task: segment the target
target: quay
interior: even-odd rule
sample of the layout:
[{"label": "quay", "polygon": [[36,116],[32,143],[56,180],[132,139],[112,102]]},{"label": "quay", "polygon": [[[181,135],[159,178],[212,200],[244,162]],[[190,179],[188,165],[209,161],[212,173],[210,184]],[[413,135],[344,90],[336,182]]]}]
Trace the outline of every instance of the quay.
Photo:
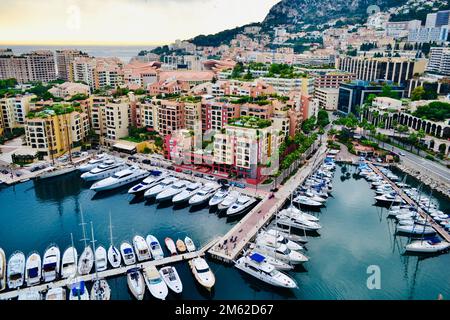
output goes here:
[{"label": "quay", "polygon": [[424,218],[430,225],[442,238],[448,242],[450,242],[450,234],[430,217],[427,213],[418,206],[416,202],[412,200],[409,196],[405,194],[401,188],[400,188],[393,182],[382,173],[373,163],[366,161],[366,162],[371,169],[379,175],[384,178],[384,180],[390,184],[397,194],[401,196],[404,201],[410,205],[414,206],[418,208],[418,212],[422,218]]},{"label": "quay", "polygon": [[[113,269],[109,269],[98,273],[98,278],[103,279],[124,275],[131,269],[136,268],[140,269],[152,266],[162,266],[188,260],[201,256],[218,241],[219,241],[220,237],[216,237],[209,242],[198,251],[175,255],[158,260],[152,260],[138,263],[133,265],[125,266]],[[25,288],[14,290],[0,294],[0,300],[9,300],[18,297],[19,293],[25,292],[44,291],[54,288],[62,287],[66,287],[75,281],[83,281],[88,282],[97,280],[96,272],[85,275],[78,276],[75,278],[71,278],[59,280]]]},{"label": "quay", "polygon": [[[268,195],[256,206],[238,223],[224,235],[220,241],[213,246],[208,252],[212,258],[225,263],[232,263],[238,256],[250,241],[254,238],[261,228],[267,225],[273,217],[284,204],[297,187],[321,165],[327,154],[327,147],[323,144],[316,152],[312,158],[308,160],[307,164],[303,167],[276,192],[274,198],[270,199]],[[231,238],[236,238],[236,241],[230,242]]]}]

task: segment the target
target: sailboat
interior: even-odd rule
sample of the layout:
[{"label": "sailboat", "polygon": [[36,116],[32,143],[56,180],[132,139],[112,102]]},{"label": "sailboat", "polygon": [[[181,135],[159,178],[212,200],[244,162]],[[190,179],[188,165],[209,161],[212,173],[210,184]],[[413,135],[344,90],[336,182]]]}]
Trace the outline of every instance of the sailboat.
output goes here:
[{"label": "sailboat", "polygon": [[61,276],[63,279],[67,278],[71,278],[76,276],[77,270],[78,254],[73,242],[73,236],[71,232],[71,243],[72,245],[64,251],[61,266]]},{"label": "sailboat", "polygon": [[113,240],[112,230],[111,215],[111,211],[109,215],[110,223],[110,246],[108,250],[108,260],[112,267],[116,268],[120,267],[121,263],[121,255],[119,251],[114,245]]},{"label": "sailboat", "polygon": [[[96,260],[95,269],[96,275],[96,279],[94,282],[91,292],[91,300],[110,300],[111,291],[109,286],[106,280],[104,279],[99,279],[98,272],[98,264]],[[91,226],[92,244],[94,252],[96,252],[95,247],[95,241],[94,236],[93,225],[91,221]],[[105,265],[106,263],[106,256],[105,258]]]},{"label": "sailboat", "polygon": [[81,209],[81,216],[82,224],[81,222],[83,233],[83,239],[80,240],[84,241],[84,243],[85,247],[80,257],[80,259],[78,265],[78,273],[81,275],[85,275],[90,273],[94,264],[94,253],[92,249],[87,243],[87,241],[85,229],[85,224],[84,219],[83,212]]}]

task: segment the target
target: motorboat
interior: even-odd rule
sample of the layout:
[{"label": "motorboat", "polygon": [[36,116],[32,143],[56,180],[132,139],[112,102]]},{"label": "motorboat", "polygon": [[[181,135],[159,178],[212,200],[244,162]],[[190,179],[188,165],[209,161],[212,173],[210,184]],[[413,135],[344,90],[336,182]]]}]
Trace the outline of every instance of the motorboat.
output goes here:
[{"label": "motorboat", "polygon": [[177,251],[176,246],[174,242],[171,238],[167,237],[165,239],[165,243],[167,248],[171,254],[172,255],[176,255],[177,253]]},{"label": "motorboat", "polygon": [[183,240],[179,239],[176,242],[176,246],[179,253],[185,253],[187,250],[185,243],[184,244]]},{"label": "motorboat", "polygon": [[121,244],[120,249],[124,263],[126,264],[124,265],[131,265],[136,263],[136,258],[135,253],[131,244],[125,241]]},{"label": "motorboat", "polygon": [[173,197],[181,192],[186,189],[186,187],[189,183],[189,181],[185,180],[179,180],[171,185],[170,187],[157,194],[156,199],[158,201],[163,201],[172,200]]},{"label": "motorboat", "polygon": [[41,280],[41,259],[40,255],[36,252],[32,252],[28,257],[26,261],[25,276],[25,281],[28,286],[32,286],[39,283]]},{"label": "motorboat", "polygon": [[431,235],[436,233],[436,232],[432,227],[425,225],[419,225],[416,224],[412,225],[398,225],[396,228],[397,232],[405,233],[410,234]]},{"label": "motorboat", "polygon": [[436,253],[448,250],[450,247],[450,243],[446,241],[442,241],[440,238],[436,237],[431,237],[433,238],[427,238],[420,240],[415,240],[408,244],[405,248],[407,252],[426,253]]},{"label": "motorboat", "polygon": [[212,207],[219,205],[227,196],[229,193],[228,188],[224,187],[223,187],[219,189],[209,201],[209,206]]},{"label": "motorboat", "polygon": [[64,279],[75,276],[77,272],[77,268],[78,256],[76,248],[72,246],[71,246],[65,250],[62,257],[61,268],[61,277]]},{"label": "motorboat", "polygon": [[94,265],[94,259],[95,261],[94,253],[91,247],[86,245],[80,257],[78,264],[78,273],[81,275],[85,275],[90,273]]},{"label": "motorboat", "polygon": [[175,267],[171,266],[167,266],[160,269],[159,272],[162,278],[166,284],[169,289],[178,294],[182,292],[183,288],[183,286],[181,280]]},{"label": "motorboat", "polygon": [[99,181],[92,185],[90,189],[97,192],[111,190],[134,182],[138,180],[143,179],[149,175],[148,171],[143,170],[136,166],[132,166],[124,170],[117,172],[112,176],[103,180]]},{"label": "motorboat", "polygon": [[0,291],[2,291],[6,289],[6,256],[4,251],[1,247],[0,250]]},{"label": "motorboat", "polygon": [[230,191],[228,195],[224,198],[222,202],[218,204],[218,210],[221,211],[226,210],[234,204],[241,195],[238,191],[232,190],[234,191]]},{"label": "motorboat", "polygon": [[258,235],[255,242],[260,243],[266,245],[271,245],[269,246],[277,247],[282,244],[285,244],[289,249],[299,251],[303,250],[304,248],[300,245],[280,235],[275,236],[265,231],[261,231]]},{"label": "motorboat", "polygon": [[7,281],[9,289],[15,289],[21,287],[24,283],[24,276],[26,260],[25,259],[25,255],[19,251],[15,251],[11,256],[8,261],[7,268]]},{"label": "motorboat", "polygon": [[114,160],[106,160],[101,164],[88,172],[83,173],[81,176],[82,179],[86,181],[96,181],[100,180],[105,179],[120,171],[125,169],[129,166],[123,162],[117,162]]},{"label": "motorboat", "polygon": [[261,252],[261,253],[269,255],[284,262],[292,264],[301,264],[310,260],[306,256],[299,252],[289,249],[286,245],[282,244],[277,247],[268,246],[266,245],[262,245],[257,243],[255,247],[256,250]]},{"label": "motorboat", "polygon": [[201,183],[192,182],[194,183],[189,183],[184,190],[176,195],[171,199],[174,204],[178,204],[186,202],[202,187]]},{"label": "motorboat", "polygon": [[80,281],[73,284],[72,285],[70,289],[69,300],[90,300],[89,294],[84,281]]},{"label": "motorboat", "polygon": [[133,194],[135,195],[144,192],[149,189],[151,188],[163,180],[168,176],[168,173],[164,171],[151,170],[150,175],[141,182],[138,184],[130,188],[128,191],[129,194]]},{"label": "motorboat", "polygon": [[278,214],[278,215],[283,216],[283,215],[295,218],[299,220],[304,219],[314,222],[319,222],[319,218],[311,214],[309,214],[300,210],[292,205],[291,204],[288,208],[281,210]]},{"label": "motorboat", "polygon": [[294,268],[293,266],[287,263],[268,255],[265,255],[261,253],[256,250],[251,250],[253,251],[248,252],[248,254],[246,253],[243,255],[251,255],[255,254],[255,253],[264,257],[264,261],[274,266],[276,269],[281,270],[287,270],[285,271],[291,270]]},{"label": "motorboat", "polygon": [[215,193],[219,188],[220,186],[214,183],[206,183],[204,187],[197,191],[189,200],[189,204],[193,206],[195,206],[203,204],[207,202]]},{"label": "motorboat", "polygon": [[50,245],[46,250],[43,257],[42,262],[42,277],[44,282],[49,282],[55,280],[59,276],[60,268],[60,252],[59,248],[55,245]]},{"label": "motorboat", "polygon": [[326,201],[327,200],[322,197],[317,195],[309,189],[307,191],[299,193],[301,194],[299,195],[303,195],[307,197],[313,201],[317,202],[322,203],[322,204],[326,202]]},{"label": "motorboat", "polygon": [[144,279],[149,290],[152,295],[156,298],[164,301],[168,294],[168,289],[167,285],[158,271],[155,266],[148,266],[143,271]]},{"label": "motorboat", "polygon": [[388,193],[377,196],[374,197],[376,201],[384,203],[392,204],[393,203],[404,203],[404,200],[399,195],[394,192],[395,193]]},{"label": "motorboat", "polygon": [[278,270],[272,265],[265,261],[265,257],[257,253],[254,253],[248,256],[244,256],[238,259],[235,264],[236,268],[264,282],[277,287],[288,288],[298,288],[296,282],[290,277],[282,272]]},{"label": "motorboat", "polygon": [[105,271],[107,268],[107,264],[108,262],[107,257],[107,253],[106,249],[102,246],[98,246],[96,249],[95,254],[95,260],[96,270],[99,271]]},{"label": "motorboat", "polygon": [[245,195],[241,195],[234,204],[229,207],[226,213],[228,217],[229,216],[241,214],[247,211],[256,201],[256,199]]},{"label": "motorboat", "polygon": [[156,197],[159,193],[168,188],[180,179],[173,177],[168,177],[164,179],[159,183],[158,183],[149,189],[144,193],[144,197],[147,199],[148,198]]},{"label": "motorboat", "polygon": [[33,301],[42,300],[42,295],[39,291],[35,290],[31,290],[33,291],[23,291],[18,293],[18,300],[21,301]]},{"label": "motorboat", "polygon": [[99,300],[103,301],[110,300],[111,294],[111,290],[109,285],[105,279],[98,279],[94,281],[91,291],[91,300]]},{"label": "motorboat", "polygon": [[78,167],[78,170],[82,173],[90,171],[100,165],[105,161],[106,157],[106,155],[105,154],[102,154],[98,155],[93,159],[90,160],[86,163]]},{"label": "motorboat", "polygon": [[303,206],[312,207],[319,207],[323,206],[323,203],[315,201],[308,197],[303,195],[298,195],[293,201],[293,202]]},{"label": "motorboat", "polygon": [[192,239],[186,236],[184,240],[185,246],[186,244],[187,251],[191,252],[195,252],[196,251],[196,247]]},{"label": "motorboat", "polygon": [[143,261],[150,260],[151,258],[151,253],[149,249],[148,245],[143,237],[136,235],[133,239],[133,244],[138,261]]},{"label": "motorboat", "polygon": [[297,243],[299,243],[304,244],[308,242],[308,240],[306,236],[302,236],[290,233],[288,230],[286,230],[279,228],[274,225],[271,225],[266,231],[270,234],[275,235],[273,236],[281,235],[286,238]]},{"label": "motorboat", "polygon": [[192,272],[195,278],[198,282],[201,285],[210,291],[214,285],[215,283],[215,277],[206,261],[206,260],[200,257],[196,257],[188,262],[190,266]]},{"label": "motorboat", "polygon": [[301,216],[296,216],[278,215],[277,219],[275,220],[278,225],[285,226],[302,230],[309,231],[317,231],[322,228],[321,225],[316,222],[310,221],[306,219]]},{"label": "motorboat", "polygon": [[52,288],[47,291],[45,298],[45,300],[54,300],[65,301],[66,299],[66,291],[64,288],[60,287],[55,287],[57,288]]},{"label": "motorboat", "polygon": [[127,281],[128,287],[131,292],[136,299],[139,300],[143,300],[143,299],[145,292],[145,281],[143,276],[141,272],[138,268],[134,268],[127,271]]},{"label": "motorboat", "polygon": [[152,256],[154,260],[159,260],[163,258],[164,258],[164,253],[158,240],[155,236],[151,235],[149,235],[146,237],[146,241],[149,248]]}]

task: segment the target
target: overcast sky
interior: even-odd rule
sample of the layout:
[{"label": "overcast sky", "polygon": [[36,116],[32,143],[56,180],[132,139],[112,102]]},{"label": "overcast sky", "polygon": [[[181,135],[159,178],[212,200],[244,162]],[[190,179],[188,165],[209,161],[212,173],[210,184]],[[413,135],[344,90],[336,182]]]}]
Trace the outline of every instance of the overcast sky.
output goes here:
[{"label": "overcast sky", "polygon": [[0,0],[0,43],[5,44],[157,44],[170,43],[177,39],[187,39],[200,34],[208,34],[231,28],[252,22],[262,21],[270,9],[278,0],[39,0]]}]

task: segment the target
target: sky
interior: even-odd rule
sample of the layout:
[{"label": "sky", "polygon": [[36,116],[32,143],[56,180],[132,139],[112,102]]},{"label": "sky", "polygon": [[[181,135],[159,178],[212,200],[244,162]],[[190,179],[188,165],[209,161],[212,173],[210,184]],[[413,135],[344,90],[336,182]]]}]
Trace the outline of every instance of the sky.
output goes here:
[{"label": "sky", "polygon": [[269,11],[279,0],[39,0],[0,0],[0,44],[43,44],[47,45],[64,44],[116,45],[123,44],[133,45],[148,44],[155,45],[171,43],[177,39],[185,40],[200,34],[209,34],[249,23],[262,21]]}]

